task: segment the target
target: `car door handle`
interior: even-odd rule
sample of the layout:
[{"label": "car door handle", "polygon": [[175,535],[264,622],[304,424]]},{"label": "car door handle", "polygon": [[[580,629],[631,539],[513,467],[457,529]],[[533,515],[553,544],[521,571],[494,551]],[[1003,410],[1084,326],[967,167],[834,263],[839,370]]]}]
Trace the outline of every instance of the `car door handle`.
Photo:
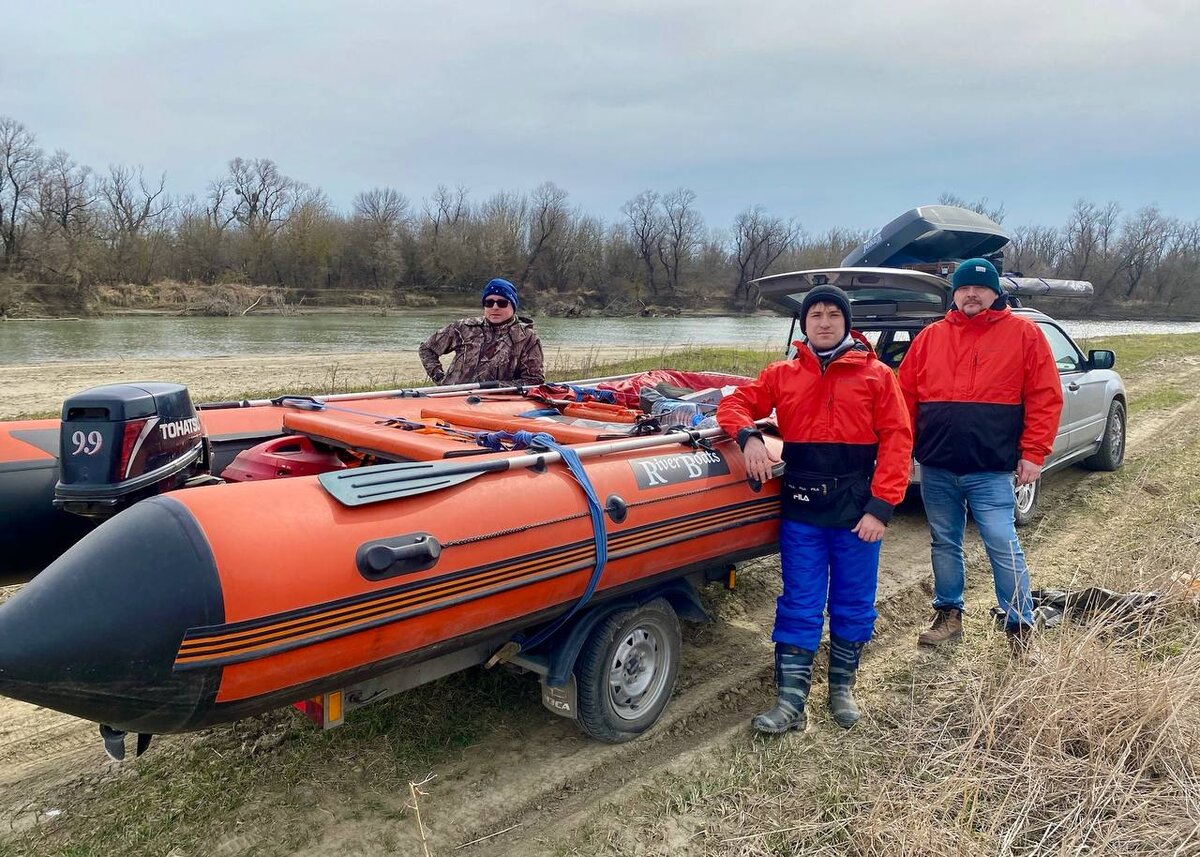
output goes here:
[{"label": "car door handle", "polygon": [[1067,389],[1072,392],[1076,392],[1080,389],[1080,385],[1076,382],[1072,382],[1067,385]]}]

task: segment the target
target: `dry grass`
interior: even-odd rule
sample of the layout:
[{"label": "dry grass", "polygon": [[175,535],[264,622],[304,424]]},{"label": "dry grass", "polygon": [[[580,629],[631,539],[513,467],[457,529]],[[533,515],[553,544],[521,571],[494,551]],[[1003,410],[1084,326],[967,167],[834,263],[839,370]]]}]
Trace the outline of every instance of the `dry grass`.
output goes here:
[{"label": "dry grass", "polygon": [[[766,857],[770,855],[935,855],[1200,855],[1200,429],[1194,426],[1194,406],[1178,416],[1171,431],[1119,473],[1090,476],[1086,505],[1067,497],[1027,542],[1038,584],[1076,589],[1088,586],[1160,592],[1160,598],[1128,616],[1098,616],[1048,630],[1039,637],[1036,664],[1010,665],[1004,639],[978,611],[968,616],[966,643],[950,652],[923,653],[912,646],[913,627],[895,627],[865,662],[860,688],[867,715],[855,730],[845,734],[823,722],[823,688],[814,690],[816,724],[808,734],[773,741],[733,735],[728,746],[648,782],[635,799],[615,804],[558,847],[561,854],[716,855],[720,857]],[[981,606],[990,598],[990,575],[976,553],[969,568],[969,602]]]},{"label": "dry grass", "polygon": [[1060,854],[1157,854],[1199,845],[1200,805],[1197,770],[1200,760],[1200,639],[1193,626],[1180,655],[1163,659],[1152,657],[1158,635],[1178,635],[1181,616],[1194,608],[1181,589],[1176,589],[1153,609],[1136,618],[1128,635],[1113,634],[1105,623],[1067,629],[1043,641],[1041,663],[1021,670],[999,669],[987,658],[962,662],[898,723],[890,737],[897,762],[865,784],[854,823],[847,830],[847,853],[863,855]]}]

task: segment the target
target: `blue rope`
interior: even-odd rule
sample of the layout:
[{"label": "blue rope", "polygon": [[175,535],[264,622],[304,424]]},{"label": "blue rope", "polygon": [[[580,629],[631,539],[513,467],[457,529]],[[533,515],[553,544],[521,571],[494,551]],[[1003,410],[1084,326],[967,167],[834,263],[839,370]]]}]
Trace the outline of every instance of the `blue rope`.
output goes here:
[{"label": "blue rope", "polygon": [[585,396],[590,396],[593,401],[614,404],[616,403],[616,396],[614,391],[601,389],[593,387],[588,387],[566,384],[565,386],[572,391],[575,396],[575,402],[584,402]]},{"label": "blue rope", "polygon": [[525,449],[535,445],[545,447],[543,439],[553,445],[554,440],[550,435],[522,430],[511,432],[510,431],[479,432],[473,433],[478,444],[494,452]]},{"label": "blue rope", "polygon": [[607,562],[607,533],[604,520],[604,508],[576,451],[568,446],[559,444],[547,434],[520,431],[513,434],[513,442],[531,446],[535,445],[560,454],[570,473],[578,483],[586,496],[595,542],[595,566],[582,595],[567,612],[528,639],[519,634],[513,638],[520,650],[532,649],[543,642],[560,629],[587,604],[594,593]]}]

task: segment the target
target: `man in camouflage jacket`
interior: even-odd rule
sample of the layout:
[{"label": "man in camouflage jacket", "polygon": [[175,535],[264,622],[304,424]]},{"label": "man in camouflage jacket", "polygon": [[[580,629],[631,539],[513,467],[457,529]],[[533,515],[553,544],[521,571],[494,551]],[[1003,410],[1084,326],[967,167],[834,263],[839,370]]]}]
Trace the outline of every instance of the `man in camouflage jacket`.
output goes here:
[{"label": "man in camouflage jacket", "polygon": [[[507,280],[497,278],[490,281],[482,292],[483,316],[460,320],[444,327],[428,338],[419,348],[419,355],[426,372],[435,384],[452,385],[490,381],[512,381],[527,385],[537,385],[544,382],[543,351],[531,319],[515,315],[519,302],[515,287]],[[448,370],[442,368],[440,356],[451,352],[455,355]]]}]

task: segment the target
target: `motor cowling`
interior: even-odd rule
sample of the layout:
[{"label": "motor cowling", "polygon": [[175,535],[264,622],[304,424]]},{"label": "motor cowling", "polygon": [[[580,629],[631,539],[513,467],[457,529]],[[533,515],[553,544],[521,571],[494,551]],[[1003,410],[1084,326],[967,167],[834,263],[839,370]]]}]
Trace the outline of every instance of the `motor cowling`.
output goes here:
[{"label": "motor cowling", "polygon": [[209,475],[212,450],[185,386],[170,383],[148,382],[93,387],[64,401],[60,432],[60,480],[56,483],[54,506],[86,517],[105,518],[146,497],[172,490]]}]

